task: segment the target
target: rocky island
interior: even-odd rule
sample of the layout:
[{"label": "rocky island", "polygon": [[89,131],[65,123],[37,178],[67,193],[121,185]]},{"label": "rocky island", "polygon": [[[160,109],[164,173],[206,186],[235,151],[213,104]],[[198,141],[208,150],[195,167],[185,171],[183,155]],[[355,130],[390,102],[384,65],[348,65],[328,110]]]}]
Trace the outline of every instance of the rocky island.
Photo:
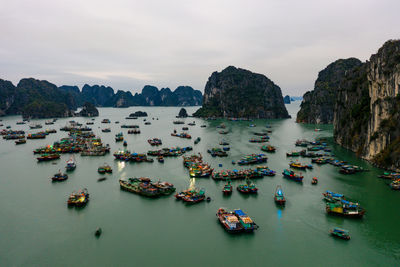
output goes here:
[{"label": "rocky island", "polygon": [[209,78],[205,87],[203,99],[203,106],[192,115],[195,117],[225,117],[248,118],[288,118],[290,117],[284,104],[281,89],[265,76],[261,74],[254,73],[244,69],[237,68],[232,65],[220,72],[214,72]]},{"label": "rocky island", "polygon": [[283,98],[284,104],[290,104],[291,102],[291,97],[288,95],[287,95]]},{"label": "rocky island", "polygon": [[90,103],[91,102],[86,102],[83,106],[82,110],[80,112],[76,114],[77,116],[88,117],[95,117],[99,116],[99,113],[97,109],[94,104]]}]

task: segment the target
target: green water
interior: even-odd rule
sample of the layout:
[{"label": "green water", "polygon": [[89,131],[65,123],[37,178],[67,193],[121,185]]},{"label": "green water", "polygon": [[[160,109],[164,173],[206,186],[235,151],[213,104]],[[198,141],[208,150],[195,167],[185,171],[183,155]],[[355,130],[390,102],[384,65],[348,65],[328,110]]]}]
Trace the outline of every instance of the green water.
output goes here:
[{"label": "green water", "polygon": [[[76,154],[77,168],[63,183],[50,183],[50,177],[59,169],[63,168],[70,155],[62,155],[56,166],[46,162],[38,164],[32,152],[34,148],[51,143],[65,136],[65,131],[50,135],[44,140],[28,140],[27,144],[15,146],[13,141],[0,140],[0,266],[175,266],[179,265],[196,266],[400,266],[400,192],[392,191],[385,182],[376,177],[381,171],[358,159],[350,152],[333,145],[333,151],[339,158],[371,170],[370,172],[353,175],[340,175],[336,167],[329,165],[317,166],[311,171],[306,171],[303,185],[283,178],[280,174],[289,165],[285,153],[295,149],[294,142],[299,138],[328,137],[332,144],[332,126],[318,126],[324,130],[316,133],[313,125],[298,125],[293,119],[268,121],[272,125],[271,144],[278,147],[277,153],[269,155],[268,166],[277,172],[276,177],[267,177],[255,181],[259,190],[258,196],[241,195],[235,190],[231,197],[224,197],[221,192],[224,182],[216,182],[211,179],[196,179],[196,186],[205,188],[212,201],[189,206],[175,200],[173,196],[157,199],[148,199],[119,189],[118,179],[139,176],[146,176],[173,183],[178,190],[186,189],[189,184],[188,172],[183,166],[181,158],[166,158],[165,163],[122,163],[113,160],[112,153],[103,157],[81,157]],[[144,152],[152,148],[146,140],[155,136],[163,139],[163,147],[182,146],[193,146],[196,153],[201,152],[208,163],[219,170],[218,164],[223,164],[223,168],[240,168],[230,163],[245,154],[260,152],[260,144],[248,143],[252,131],[261,131],[268,122],[264,120],[255,121],[257,128],[248,128],[249,122],[225,122],[231,132],[226,135],[219,135],[214,127],[222,121],[203,121],[199,119],[188,118],[185,122],[196,121],[196,126],[189,126],[189,133],[194,137],[201,136],[201,143],[193,145],[193,140],[181,139],[169,135],[175,129],[180,130],[182,126],[171,124],[180,108],[150,107],[124,109],[100,108],[100,117],[89,127],[116,151],[123,146],[114,142],[114,134],[123,130],[120,125],[126,122],[124,118],[133,111],[142,110],[148,112],[152,125],[144,125],[143,119],[127,121],[131,124],[140,124],[141,135],[125,135],[130,151]],[[339,192],[360,202],[367,211],[365,217],[360,220],[338,218],[326,215],[321,193],[327,190]],[[218,207],[241,208],[253,218],[260,227],[254,234],[230,235],[219,224],[215,215]],[[91,200],[86,207],[80,210],[67,208],[66,199],[71,192],[84,187],[88,188]],[[222,138],[232,143],[228,158],[211,158],[205,151],[217,145]],[[336,226],[348,229],[353,237],[348,242],[332,238],[327,231]],[[275,189],[280,183],[287,196],[287,206],[281,210],[274,204],[273,197]],[[105,182],[98,182],[97,167],[105,162],[109,163],[114,171]],[[28,125],[14,125],[21,117],[2,117],[4,126],[11,125],[13,129],[27,129]],[[59,130],[69,119],[61,119],[49,127]],[[93,232],[99,225],[104,231],[99,239],[94,238]],[[297,102],[287,106],[292,116],[298,111]],[[119,120],[120,124],[100,124],[102,118],[108,118],[113,122]],[[313,187],[310,180],[314,176],[319,176],[319,184]],[[112,127],[112,133],[102,133],[99,128]],[[81,123],[90,119],[76,118]],[[188,108],[189,114],[198,108]],[[310,159],[300,159],[305,163],[310,163]],[[199,128],[204,123],[209,127]],[[160,118],[153,121],[151,117]]]}]

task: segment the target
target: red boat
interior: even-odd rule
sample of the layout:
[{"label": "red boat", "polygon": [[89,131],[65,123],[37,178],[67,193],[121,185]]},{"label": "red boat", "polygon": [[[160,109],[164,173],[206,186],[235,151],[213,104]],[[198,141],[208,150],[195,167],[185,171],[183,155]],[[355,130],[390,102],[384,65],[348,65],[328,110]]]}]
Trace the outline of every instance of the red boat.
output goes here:
[{"label": "red boat", "polygon": [[60,158],[60,155],[58,154],[44,154],[37,158],[37,159],[39,162],[44,161],[48,161],[58,159]]}]

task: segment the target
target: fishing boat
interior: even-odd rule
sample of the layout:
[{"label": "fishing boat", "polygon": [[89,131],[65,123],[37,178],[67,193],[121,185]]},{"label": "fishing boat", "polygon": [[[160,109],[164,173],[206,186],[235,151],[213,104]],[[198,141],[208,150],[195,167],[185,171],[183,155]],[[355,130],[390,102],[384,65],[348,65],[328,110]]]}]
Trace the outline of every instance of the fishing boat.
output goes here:
[{"label": "fishing boat", "polygon": [[109,128],[104,128],[106,129],[102,129],[102,132],[106,133],[111,132],[111,129]]},{"label": "fishing boat", "polygon": [[285,199],[283,191],[280,185],[278,185],[275,191],[274,200],[276,204],[281,205],[285,205],[286,201],[286,199]]},{"label": "fishing boat", "polygon": [[311,183],[313,185],[317,185],[318,184],[318,180],[317,177],[313,177]]},{"label": "fishing boat", "polygon": [[257,223],[256,225],[251,218],[240,209],[235,209],[234,212],[234,214],[238,217],[239,221],[243,228],[243,231],[246,232],[251,232],[254,230],[258,229]]},{"label": "fishing boat", "polygon": [[217,133],[222,134],[228,134],[229,132],[230,131],[222,130]]},{"label": "fishing boat", "polygon": [[115,135],[115,140],[116,142],[120,142],[124,140],[123,133],[121,132]]},{"label": "fishing boat", "polygon": [[216,215],[221,224],[227,232],[232,233],[238,233],[243,232],[244,229],[242,225],[239,221],[239,219],[234,212],[227,211],[223,208],[219,208]]},{"label": "fishing boat", "polygon": [[245,194],[256,194],[258,192],[258,188],[248,179],[246,179],[246,183],[244,184],[238,185],[237,188],[238,191]]},{"label": "fishing boat", "polygon": [[162,145],[162,140],[158,138],[154,138],[152,139],[148,139],[148,143],[153,146],[157,146]]},{"label": "fishing boat", "polygon": [[112,169],[110,165],[109,167],[109,165],[105,163],[105,164],[99,167],[98,168],[98,172],[101,174],[108,173],[112,173]]},{"label": "fishing boat", "polygon": [[103,123],[110,123],[110,120],[108,119],[104,119],[100,122]]},{"label": "fishing boat", "polygon": [[69,197],[67,201],[68,206],[82,207],[83,206],[87,204],[89,200],[89,194],[86,188],[83,189],[77,192],[74,191]]},{"label": "fishing boat", "polygon": [[160,154],[157,158],[158,162],[163,163],[164,163],[164,157],[161,155]]},{"label": "fishing boat", "polygon": [[75,170],[76,166],[76,164],[75,160],[73,156],[71,156],[69,160],[68,159],[67,164],[65,168],[66,168],[66,171],[71,171]]},{"label": "fishing boat", "polygon": [[122,145],[126,147],[127,146],[127,142],[125,140],[123,143],[124,144]]},{"label": "fishing boat", "polygon": [[400,173],[392,172],[393,173],[385,172],[383,174],[378,176],[379,178],[386,179],[394,180],[395,179],[399,179],[400,177]]},{"label": "fishing boat", "polygon": [[218,147],[216,148],[208,149],[207,152],[211,154],[212,157],[224,157],[228,156],[227,152],[225,150]]},{"label": "fishing boat", "polygon": [[267,152],[272,153],[276,151],[276,148],[273,146],[269,145],[265,145],[261,147],[261,150]]},{"label": "fishing boat", "polygon": [[268,157],[264,154],[250,154],[245,156],[238,161],[237,160],[237,164],[242,165],[246,165],[262,163],[267,162]]},{"label": "fishing boat", "polygon": [[99,182],[104,181],[108,178],[104,177],[99,178],[96,180]]},{"label": "fishing boat", "polygon": [[297,140],[295,143],[295,146],[306,147],[310,144],[310,142],[304,139],[299,140],[301,139]]},{"label": "fishing boat", "polygon": [[54,159],[59,159],[60,157],[60,155],[58,154],[45,154],[41,155],[41,156],[37,158],[38,162],[47,161],[56,160]]},{"label": "fishing boat", "polygon": [[25,144],[26,143],[26,139],[19,139],[15,141],[16,146],[17,145],[21,144]]},{"label": "fishing boat", "polygon": [[230,143],[224,140],[223,140],[218,143],[223,146],[228,146],[229,144]]},{"label": "fishing boat", "polygon": [[399,179],[394,180],[388,185],[392,188],[390,189],[396,190],[400,190],[400,177]]},{"label": "fishing boat", "polygon": [[302,181],[304,177],[300,174],[296,173],[293,171],[288,169],[284,169],[284,171],[282,173],[284,177],[292,180],[298,182],[302,182]]},{"label": "fishing boat", "polygon": [[233,189],[233,188],[230,181],[228,181],[224,186],[222,190],[223,194],[226,195],[230,195],[232,193]]},{"label": "fishing boat", "polygon": [[300,156],[300,152],[298,151],[294,151],[290,152],[287,152],[286,155],[288,157],[296,157]]},{"label": "fishing boat", "polygon": [[200,142],[201,138],[199,137],[195,139],[194,144],[198,144]]},{"label": "fishing boat", "polygon": [[289,166],[292,168],[300,169],[302,170],[311,169],[314,167],[311,165],[305,165],[298,162],[292,162],[294,161],[290,162]]},{"label": "fishing boat", "polygon": [[350,238],[349,231],[344,229],[339,228],[335,228],[330,230],[330,234],[335,237],[346,240],[350,240]]},{"label": "fishing boat", "polygon": [[343,216],[345,217],[362,218],[365,213],[365,210],[357,203],[350,202],[346,200],[341,200],[337,202],[330,202],[326,203],[326,212],[329,214]]},{"label": "fishing boat", "polygon": [[42,128],[42,125],[40,124],[31,124],[30,126],[29,124],[30,129],[38,129]]},{"label": "fishing boat", "polygon": [[261,143],[268,142],[269,138],[268,136],[263,136],[259,138],[253,138],[249,139],[249,142],[254,143]]},{"label": "fishing boat", "polygon": [[328,202],[332,202],[332,203],[340,201],[345,199],[344,195],[342,194],[335,193],[327,190],[327,191],[322,194],[324,196],[324,200]]},{"label": "fishing boat", "polygon": [[173,193],[176,189],[172,184],[165,182],[152,182],[150,178],[144,177],[138,178],[128,178],[128,180],[119,180],[121,189],[127,191],[148,197],[159,197],[165,195],[169,195]]},{"label": "fishing boat", "polygon": [[51,179],[53,182],[59,181],[63,181],[67,179],[68,179],[68,175],[63,173],[59,170],[59,172],[55,174],[54,175]]},{"label": "fishing boat", "polygon": [[171,136],[180,137],[178,138],[190,139],[192,138],[190,134],[189,136],[189,134],[184,132],[179,134],[174,131],[175,132],[171,133]]},{"label": "fishing boat", "polygon": [[141,133],[140,129],[136,129],[132,130],[128,130],[128,134],[140,134]]},{"label": "fishing boat", "polygon": [[181,200],[187,203],[189,203],[193,204],[198,203],[204,200],[205,200],[205,189],[200,189],[200,190],[193,188],[195,189],[189,189],[185,191],[181,192],[174,196],[179,200]]}]

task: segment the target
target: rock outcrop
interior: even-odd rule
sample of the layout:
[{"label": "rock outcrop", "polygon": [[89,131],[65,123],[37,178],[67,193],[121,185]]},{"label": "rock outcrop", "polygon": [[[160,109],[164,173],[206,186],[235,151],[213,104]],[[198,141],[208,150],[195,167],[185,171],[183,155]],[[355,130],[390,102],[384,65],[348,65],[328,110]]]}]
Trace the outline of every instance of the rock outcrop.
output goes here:
[{"label": "rock outcrop", "polygon": [[87,117],[95,117],[99,116],[99,112],[96,107],[92,103],[88,102],[86,102],[83,106],[82,110],[78,113],[77,114],[78,116]]},{"label": "rock outcrop", "polygon": [[289,95],[286,95],[283,100],[284,102],[284,104],[290,104],[291,103],[291,99]]},{"label": "rock outcrop", "polygon": [[252,118],[290,118],[284,104],[281,89],[265,76],[261,74],[253,73],[247,70],[230,66],[220,72],[215,72],[210,76],[206,85],[203,100],[203,106],[192,115],[198,117],[229,117]]},{"label": "rock outcrop", "polygon": [[188,116],[187,112],[185,108],[181,108],[177,117],[180,118],[187,118]]},{"label": "rock outcrop", "polygon": [[146,117],[148,116],[147,112],[141,111],[137,111],[135,112],[130,114],[129,117]]},{"label": "rock outcrop", "polygon": [[367,62],[347,73],[339,88],[338,94],[335,106],[334,127],[334,137],[336,142],[345,147],[357,153],[357,155],[373,162],[379,166],[400,171],[400,51],[400,41],[389,40]]},{"label": "rock outcrop", "polygon": [[334,113],[334,107],[338,88],[346,73],[350,70],[362,64],[361,61],[355,58],[349,58],[347,59],[340,59],[330,64],[323,70],[319,72],[317,80],[315,81],[314,90],[306,92],[303,96],[303,100],[300,107],[301,107],[297,115],[296,121],[301,123],[322,124],[329,124],[333,123]]}]

